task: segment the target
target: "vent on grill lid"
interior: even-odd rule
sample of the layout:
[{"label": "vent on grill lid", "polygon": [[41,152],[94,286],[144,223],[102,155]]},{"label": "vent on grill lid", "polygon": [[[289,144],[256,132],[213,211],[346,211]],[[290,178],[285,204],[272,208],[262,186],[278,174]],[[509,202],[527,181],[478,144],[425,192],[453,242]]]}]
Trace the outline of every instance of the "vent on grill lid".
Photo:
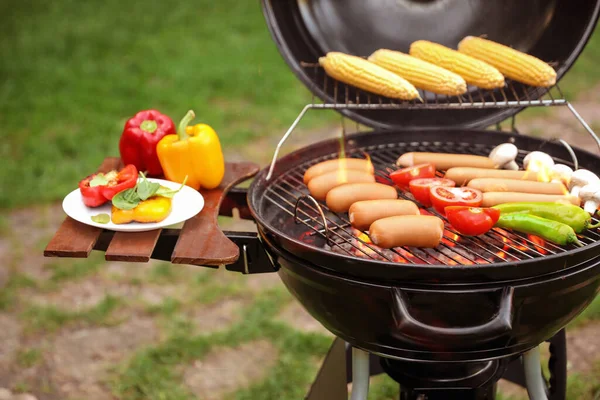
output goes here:
[{"label": "vent on grill lid", "polygon": [[[324,73],[306,65],[315,62],[328,51],[340,51],[365,57],[381,47],[407,52],[411,43],[422,38],[454,48],[462,38],[468,35],[486,35],[490,39],[508,45],[552,63],[560,80],[580,54],[596,25],[600,7],[600,0],[577,2],[569,0],[470,0],[466,1],[448,0],[383,0],[375,1],[353,0],[340,1],[330,0],[262,0],[264,14],[275,43],[290,68],[313,93],[324,102],[338,104],[358,99],[363,103],[369,101],[363,94],[358,96],[356,90],[324,85]],[[501,121],[522,110],[526,103],[522,106],[494,107],[442,110],[431,107],[418,109],[377,110],[370,108],[334,108],[355,121],[372,127],[391,129],[404,129],[408,127],[486,127]],[[510,84],[503,91],[485,92],[473,88],[462,98],[469,102],[469,96],[477,102],[501,101],[506,94],[512,100],[540,99],[547,91],[531,88],[512,96]],[[449,101],[428,95],[428,102]]]}]

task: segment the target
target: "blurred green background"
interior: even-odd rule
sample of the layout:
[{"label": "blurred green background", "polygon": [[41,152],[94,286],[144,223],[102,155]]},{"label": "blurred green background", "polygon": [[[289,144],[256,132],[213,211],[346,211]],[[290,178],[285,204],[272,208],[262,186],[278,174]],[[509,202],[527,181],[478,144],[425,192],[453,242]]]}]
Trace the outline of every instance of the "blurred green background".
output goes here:
[{"label": "blurred green background", "polygon": [[[118,141],[125,121],[139,110],[153,108],[169,115],[176,123],[190,107],[196,111],[197,120],[214,126],[227,150],[242,148],[258,138],[281,136],[311,95],[286,66],[270,37],[257,1],[231,0],[209,1],[148,1],[5,0],[0,3],[0,129],[3,133],[0,148],[0,209],[6,212],[1,223],[5,237],[10,228],[7,215],[12,210],[26,206],[54,204],[75,188],[79,179],[95,170],[105,156],[118,154]],[[254,304],[248,320],[238,327],[242,332],[230,332],[212,339],[221,344],[239,341],[241,336],[264,337],[275,342],[281,353],[280,372],[269,380],[237,394],[237,398],[299,398],[316,372],[314,358],[323,355],[329,342],[323,336],[299,334],[271,322],[283,298],[290,300],[284,290],[264,295]],[[211,340],[182,340],[181,331],[177,331],[153,349],[139,352],[114,375],[110,388],[117,398],[190,398],[171,366],[175,362],[187,362],[192,355],[200,357],[211,347]],[[569,100],[576,101],[581,92],[596,87],[600,80],[600,37],[597,32],[561,85]],[[44,282],[26,281],[16,262],[11,285],[0,298],[0,310],[19,303],[18,294],[23,287],[44,287]],[[600,380],[574,374],[570,389],[571,399],[591,399],[600,389]],[[306,129],[321,127],[338,120],[334,113],[312,113],[301,124]],[[387,380],[375,386],[370,398],[385,399],[395,396],[396,385]],[[600,302],[596,301],[572,328],[584,326],[600,319]],[[69,279],[93,277],[98,270],[76,264],[76,273],[62,271]],[[48,315],[35,314],[35,320],[61,324],[68,318],[54,310]],[[27,305],[22,305],[24,321],[33,315]],[[167,305],[165,315],[177,313]]]},{"label": "blurred green background", "polygon": [[[118,142],[125,120],[141,109],[155,108],[167,114],[176,122],[192,107],[198,119],[210,124],[217,130],[225,148],[243,146],[254,138],[282,134],[309,98],[308,92],[286,66],[270,37],[259,6],[256,1],[146,1],[8,0],[0,3],[0,127],[4,133],[0,151],[3,167],[0,171],[0,209],[60,199],[77,183],[82,174],[92,173],[106,155],[118,155]],[[600,38],[596,34],[561,86],[571,98],[597,81],[600,56]],[[333,113],[310,113],[301,125],[308,128],[331,120]]]}]

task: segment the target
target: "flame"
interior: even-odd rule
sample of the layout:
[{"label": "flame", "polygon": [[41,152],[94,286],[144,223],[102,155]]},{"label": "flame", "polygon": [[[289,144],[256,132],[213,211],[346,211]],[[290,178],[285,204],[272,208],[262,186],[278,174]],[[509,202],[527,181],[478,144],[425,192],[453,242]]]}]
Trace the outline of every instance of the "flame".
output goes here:
[{"label": "flame", "polygon": [[544,182],[550,182],[552,179],[552,167],[547,165],[541,160],[537,160],[533,159],[528,165],[526,171],[534,173],[537,173],[537,181]]},{"label": "flame", "polygon": [[[347,165],[347,158],[344,153],[345,152],[340,152],[338,159],[339,161],[337,172],[337,178],[339,183],[344,183],[348,181],[348,170],[350,169]],[[364,172],[371,173],[372,175],[372,170],[373,166],[371,158],[369,154],[365,152],[363,152],[366,161],[369,161],[365,165]]]},{"label": "flame", "polygon": [[506,253],[503,251],[497,251],[496,254],[499,258],[504,259],[506,259]]},{"label": "flame", "polygon": [[544,255],[548,253],[543,247],[546,245],[546,241],[539,237],[534,235],[528,234],[527,236],[530,241],[534,243],[534,246],[537,252]]},{"label": "flame", "polygon": [[460,235],[457,234],[450,231],[446,229],[444,229],[443,237],[451,240],[446,240],[447,242],[447,246],[452,247],[458,246],[457,245],[457,243],[454,243],[460,241]]},{"label": "flame", "polygon": [[347,162],[345,158],[340,158],[340,161],[338,166],[337,179],[339,183],[342,183],[347,182],[348,178],[347,168],[346,166]]},{"label": "flame", "polygon": [[372,242],[367,234],[361,232],[358,236],[357,236],[361,245],[360,241],[370,244],[372,244]]}]

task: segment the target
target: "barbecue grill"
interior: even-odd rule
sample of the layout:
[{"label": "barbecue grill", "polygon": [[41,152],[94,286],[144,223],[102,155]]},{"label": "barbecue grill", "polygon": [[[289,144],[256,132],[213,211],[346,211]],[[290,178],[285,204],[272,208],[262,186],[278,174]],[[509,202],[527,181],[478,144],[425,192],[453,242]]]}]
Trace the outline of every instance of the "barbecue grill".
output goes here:
[{"label": "barbecue grill", "polygon": [[[338,337],[331,349],[309,396],[311,400],[347,395],[346,380],[354,381],[353,398],[366,396],[369,373],[385,372],[401,384],[403,399],[494,399],[496,381],[520,368],[526,378],[512,378],[527,387],[531,398],[564,398],[566,358],[563,327],[589,305],[600,289],[600,232],[589,230],[577,236],[584,246],[558,246],[536,237],[496,228],[479,237],[464,237],[446,223],[442,243],[434,249],[400,248],[385,250],[371,244],[367,233],[351,228],[347,214],[333,212],[312,197],[301,180],[306,169],[319,162],[339,157],[342,151],[349,157],[371,157],[378,182],[391,184],[388,176],[397,158],[405,152],[422,151],[487,155],[498,144],[509,142],[519,147],[518,163],[529,151],[544,150],[558,163],[585,168],[600,175],[600,156],[571,146],[562,139],[545,140],[517,133],[514,123],[514,114],[529,106],[566,106],[600,147],[600,140],[564,96],[559,86],[539,89],[508,81],[506,87],[489,92],[472,87],[463,96],[442,96],[420,91],[423,103],[397,101],[369,94],[329,78],[314,61],[329,49],[365,55],[382,46],[405,51],[413,40],[426,39],[453,46],[464,36],[488,33],[489,37],[554,62],[560,80],[582,50],[596,24],[600,2],[577,3],[564,0],[532,2],[413,0],[371,2],[287,1],[262,0],[263,9],[270,32],[288,66],[312,92],[312,98],[279,142],[270,165],[260,171],[251,163],[228,164],[221,188],[204,191],[205,209],[179,229],[134,233],[115,233],[83,225],[67,218],[45,250],[45,256],[86,257],[92,249],[106,251],[106,260],[147,261],[151,258],[204,266],[226,265],[227,269],[244,273],[277,272],[286,286],[312,316]],[[374,130],[342,135],[342,140],[325,140],[280,157],[279,151],[307,111],[316,109],[333,110]],[[216,225],[216,215],[230,215],[238,208],[241,217],[255,220],[258,233],[221,232]],[[542,381],[537,346],[548,339],[553,345],[550,388]],[[513,117],[512,132],[484,129]],[[344,359],[352,359],[351,376],[339,375]],[[247,191],[231,188],[254,175],[253,182]],[[100,169],[108,170],[119,164],[119,159],[107,159]],[[410,193],[398,190],[399,197],[410,199]],[[483,17],[496,16],[488,25]],[[437,215],[432,208],[422,212]]]}]

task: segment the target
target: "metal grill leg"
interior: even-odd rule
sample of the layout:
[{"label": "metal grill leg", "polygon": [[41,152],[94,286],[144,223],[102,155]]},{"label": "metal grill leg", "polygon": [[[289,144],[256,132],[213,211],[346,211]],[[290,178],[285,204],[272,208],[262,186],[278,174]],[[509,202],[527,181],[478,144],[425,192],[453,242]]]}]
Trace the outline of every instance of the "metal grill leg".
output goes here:
[{"label": "metal grill leg", "polygon": [[547,389],[541,369],[539,345],[523,355],[523,360],[526,384],[527,391],[531,400],[548,400],[546,391]]},{"label": "metal grill leg", "polygon": [[346,362],[346,346],[343,340],[336,338],[333,343],[306,397],[305,400],[348,400],[348,393],[345,368]]},{"label": "metal grill leg", "polygon": [[[566,400],[567,376],[566,370],[567,366],[567,358],[566,335],[564,328],[549,340],[550,358],[548,364],[550,374],[549,381],[548,400]],[[503,378],[521,386],[526,388],[525,374],[521,358],[512,361]]]}]

